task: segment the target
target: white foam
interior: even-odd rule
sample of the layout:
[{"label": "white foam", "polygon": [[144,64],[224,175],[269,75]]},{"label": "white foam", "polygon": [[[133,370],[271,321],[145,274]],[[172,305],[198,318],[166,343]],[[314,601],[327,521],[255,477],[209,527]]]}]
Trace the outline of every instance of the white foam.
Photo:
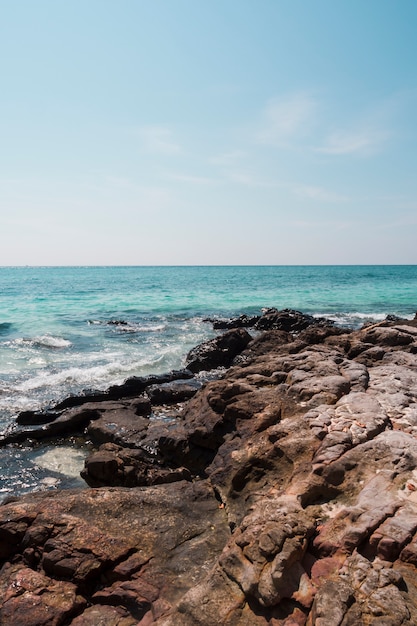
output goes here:
[{"label": "white foam", "polygon": [[45,335],[34,339],[34,344],[37,345],[44,346],[50,348],[56,348],[58,349],[70,347],[72,345],[70,341],[60,337],[56,337],[48,335]]},{"label": "white foam", "polygon": [[32,459],[36,466],[53,472],[62,474],[68,477],[77,478],[84,466],[84,461],[86,457],[86,453],[81,450],[69,447],[70,446],[59,446],[55,448],[34,456]]},{"label": "white foam", "polygon": [[[351,327],[358,327],[368,322],[371,323],[375,323],[386,320],[388,313],[373,313],[353,312],[339,313],[334,314],[324,313],[319,313],[313,314],[313,318],[325,318],[336,323],[337,325]],[[399,316],[405,319],[413,319],[413,315],[401,315]]]},{"label": "white foam", "polygon": [[35,376],[16,385],[15,390],[24,393],[34,390],[44,388],[54,388],[62,386],[99,384],[111,378],[117,380],[117,377],[122,375],[125,371],[125,367],[120,362],[114,362],[103,365],[95,366],[90,368],[74,367],[67,368],[57,372],[52,372],[44,371]]},{"label": "white foam", "polygon": [[18,346],[29,347],[44,347],[54,349],[60,349],[69,347],[72,345],[71,341],[65,339],[61,337],[54,337],[54,336],[45,334],[41,336],[32,338],[18,338],[14,340],[11,344]]}]

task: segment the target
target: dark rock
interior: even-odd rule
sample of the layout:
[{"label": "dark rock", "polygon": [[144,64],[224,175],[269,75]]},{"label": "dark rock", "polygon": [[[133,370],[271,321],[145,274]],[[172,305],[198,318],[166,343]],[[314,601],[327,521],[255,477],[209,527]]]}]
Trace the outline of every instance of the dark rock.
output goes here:
[{"label": "dark rock", "polygon": [[295,310],[287,309],[282,310],[272,309],[268,309],[260,318],[255,325],[255,328],[259,330],[268,330],[275,329],[293,333],[301,331],[313,325],[321,325],[332,326],[333,322],[324,318],[316,318],[310,315],[307,315]]},{"label": "dark rock", "polygon": [[193,374],[187,369],[169,372],[168,374],[157,375],[153,375],[142,377],[132,377],[128,379],[121,385],[111,386],[108,391],[108,395],[110,399],[119,399],[138,395],[144,392],[150,386],[171,382],[176,380],[193,378]]},{"label": "dark rock", "polygon": [[152,385],[147,389],[147,393],[153,405],[162,404],[171,404],[185,401],[193,397],[202,386],[202,381],[195,379],[185,381],[181,380],[175,381],[157,385]]},{"label": "dark rock", "polygon": [[144,450],[136,450],[128,449],[112,444],[103,444],[99,450],[88,457],[85,462],[85,467],[81,475],[90,487],[115,486],[131,487],[160,484],[192,479],[189,470],[181,467],[173,469],[159,465],[155,459],[151,460]]},{"label": "dark rock", "polygon": [[20,425],[42,425],[53,421],[60,415],[59,411],[34,411],[29,410],[21,412],[16,419],[16,423]]},{"label": "dark rock", "polygon": [[[129,447],[137,447],[145,436],[149,425],[149,418],[136,413],[135,407],[128,403],[125,404],[113,402],[115,403],[105,403],[105,408],[98,407],[100,415],[97,419],[91,421],[87,427],[87,433],[90,439],[96,444],[111,442]],[[150,404],[148,401],[147,404],[150,410]]]},{"label": "dark rock", "polygon": [[243,328],[247,328],[254,327],[260,318],[260,315],[254,316],[249,316],[244,314],[236,318],[226,319],[219,319],[211,320],[213,325],[213,329],[224,329]]},{"label": "dark rock", "polygon": [[251,340],[251,336],[243,329],[230,330],[223,334],[196,347],[187,354],[186,365],[188,369],[195,373],[205,370],[215,369],[222,366],[226,367],[230,365],[235,357],[242,352]]},{"label": "dark rock", "polygon": [[49,439],[49,438],[65,436],[82,431],[91,421],[99,418],[100,414],[96,407],[92,408],[84,408],[80,409],[76,408],[61,412],[55,420],[38,428],[16,430],[4,435],[0,440],[0,445],[4,445],[12,443],[20,443],[28,439],[37,440]]},{"label": "dark rock", "polygon": [[161,384],[180,379],[188,379],[194,376],[189,370],[184,369],[177,371],[175,370],[166,374],[159,375],[137,376],[129,378],[121,385],[113,385],[105,392],[95,392],[88,394],[77,396],[72,396],[57,404],[53,409],[57,411],[76,406],[80,406],[90,402],[98,402],[110,400],[120,400],[124,398],[137,396],[141,394],[151,385]]}]

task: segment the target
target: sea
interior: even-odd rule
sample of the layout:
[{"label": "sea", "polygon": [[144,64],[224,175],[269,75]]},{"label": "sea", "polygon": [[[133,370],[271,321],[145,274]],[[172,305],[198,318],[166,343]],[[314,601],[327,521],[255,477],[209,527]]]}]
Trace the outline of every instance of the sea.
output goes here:
[{"label": "sea", "polygon": [[[301,266],[61,267],[0,267],[0,433],[13,429],[19,411],[49,407],[68,396],[94,390],[103,390],[132,376],[166,372],[183,367],[186,355],[191,348],[216,334],[209,319],[260,313],[264,307],[289,308],[333,320],[337,325],[357,328],[365,323],[383,320],[388,314],[413,319],[417,310],[417,265],[376,266]],[[30,491],[85,486],[79,476],[88,448],[76,440],[44,444],[7,446],[0,449],[0,501]]]}]

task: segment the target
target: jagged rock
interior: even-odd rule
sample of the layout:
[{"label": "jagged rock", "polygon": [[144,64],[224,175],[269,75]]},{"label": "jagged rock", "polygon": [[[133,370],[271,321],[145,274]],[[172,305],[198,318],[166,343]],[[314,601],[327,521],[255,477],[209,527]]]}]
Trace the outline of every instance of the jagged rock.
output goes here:
[{"label": "jagged rock", "polygon": [[[91,414],[86,436],[105,443],[86,460],[85,479],[99,489],[25,497],[0,507],[0,588],[9,590],[0,597],[0,620],[13,609],[24,615],[35,592],[26,590],[18,597],[12,584],[20,570],[39,575],[34,614],[40,625],[50,600],[44,584],[56,590],[60,622],[82,626],[95,624],[159,626],[327,626],[368,624],[410,626],[417,623],[417,322],[390,320],[355,331],[341,330],[293,311],[273,311],[261,316],[280,326],[250,340],[242,328],[228,332],[246,337],[237,358],[227,354],[228,369],[221,378],[205,383],[186,403],[160,408],[154,403],[183,401],[201,382],[179,377],[178,382],[138,380],[126,385],[127,396],[60,410],[60,417]],[[203,368],[218,350],[219,344],[214,341],[190,356]]]},{"label": "jagged rock", "polygon": [[[108,615],[119,626],[125,626],[141,619],[148,613],[155,616],[164,613],[210,570],[230,535],[226,517],[210,487],[203,483],[177,483],[146,488],[89,490],[27,496],[24,504],[12,502],[0,507],[0,529],[9,523],[22,523],[24,510],[26,530],[9,555],[15,564],[6,563],[0,571],[0,623],[30,625],[67,623],[72,615],[77,625],[106,623]],[[38,553],[30,568],[23,563],[28,545]],[[29,544],[24,538],[30,530],[32,535]],[[116,607],[117,611],[108,611],[108,605]],[[96,610],[86,608],[92,601]],[[51,616],[50,621],[45,618],[49,612]],[[19,538],[25,529],[20,528]]]},{"label": "jagged rock", "polygon": [[70,582],[55,580],[42,573],[19,564],[12,564],[8,563],[1,569],[0,586],[2,599],[0,609],[0,624],[9,624],[15,626],[33,626],[61,624],[75,615],[87,605],[84,598],[78,594],[76,585]]},{"label": "jagged rock", "polygon": [[234,329],[228,331],[223,334],[196,347],[188,353],[186,361],[186,367],[194,373],[202,371],[214,369],[222,366],[226,367],[230,365],[235,357],[242,352],[251,340],[251,336],[243,329]]},{"label": "jagged rock", "polygon": [[244,328],[248,328],[253,327],[257,323],[261,316],[258,315],[254,316],[250,316],[243,314],[236,318],[226,319],[220,319],[206,320],[212,322],[214,329],[221,329]]},{"label": "jagged rock", "polygon": [[185,401],[194,396],[202,386],[202,381],[195,379],[189,380],[179,380],[158,385],[152,385],[147,389],[147,393],[153,405],[172,404]]},{"label": "jagged rock", "polygon": [[191,480],[190,470],[183,468],[167,468],[149,460],[149,456],[142,450],[127,449],[113,444],[103,444],[99,450],[88,457],[85,462],[85,469],[80,473],[90,487],[113,486],[131,487],[173,482],[183,480]]},{"label": "jagged rock", "polygon": [[62,412],[52,421],[39,428],[23,429],[12,431],[0,438],[0,445],[23,442],[27,439],[40,440],[63,436],[76,432],[81,431],[93,420],[97,419],[100,414],[96,408],[83,407],[82,409],[77,408]]},{"label": "jagged rock", "polygon": [[316,318],[310,315],[307,315],[297,311],[289,309],[279,310],[273,308],[265,311],[255,325],[255,328],[259,330],[267,330],[276,329],[294,333],[301,331],[313,325],[321,325],[332,326],[333,322],[324,318]]}]

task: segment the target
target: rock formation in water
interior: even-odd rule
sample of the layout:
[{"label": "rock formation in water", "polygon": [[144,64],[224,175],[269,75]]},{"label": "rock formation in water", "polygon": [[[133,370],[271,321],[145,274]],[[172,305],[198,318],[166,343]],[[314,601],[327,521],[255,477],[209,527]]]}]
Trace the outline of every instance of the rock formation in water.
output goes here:
[{"label": "rock formation in water", "polygon": [[[25,415],[22,420],[41,424],[19,429],[21,439],[34,432],[64,432],[52,424],[66,422],[70,431],[81,427],[97,447],[86,462],[84,476],[92,489],[38,493],[14,499],[0,507],[0,625],[134,626],[359,626],[411,626],[417,624],[417,321],[391,320],[355,331],[344,330],[293,312],[276,312],[267,311],[271,324],[264,329],[261,317],[228,324],[228,336],[191,352],[188,362],[196,371],[212,351],[210,367],[224,364],[221,377],[204,383],[189,372],[157,380],[141,380],[133,393],[131,383],[125,396],[120,390],[53,408],[47,416]],[[250,342],[245,329],[255,325],[260,332]],[[215,353],[230,350],[221,363]],[[2,442],[19,439],[17,430]]]}]

